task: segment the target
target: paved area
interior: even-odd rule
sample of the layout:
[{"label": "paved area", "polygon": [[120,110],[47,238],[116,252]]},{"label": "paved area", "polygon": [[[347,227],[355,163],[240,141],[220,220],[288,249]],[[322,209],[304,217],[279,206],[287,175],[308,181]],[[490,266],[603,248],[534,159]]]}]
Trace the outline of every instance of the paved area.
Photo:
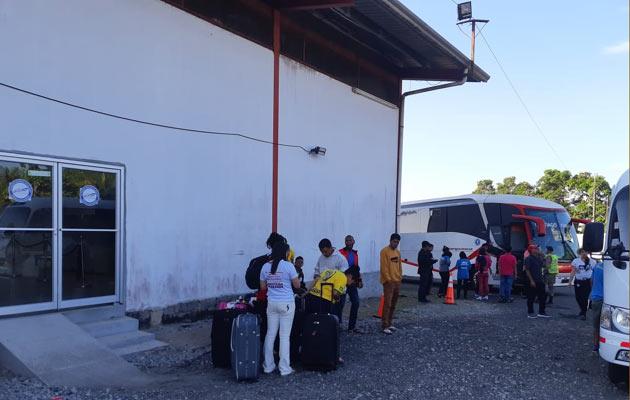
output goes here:
[{"label": "paved area", "polygon": [[70,388],[48,388],[32,380],[14,377],[5,371],[0,374],[0,399],[49,399],[56,396],[68,399],[241,399],[282,398],[286,399],[321,398],[370,399],[470,399],[477,398],[500,399],[628,399],[628,384],[613,385],[607,380],[605,363],[591,351],[591,323],[577,319],[577,305],[569,288],[560,289],[554,307],[548,309],[553,319],[527,319],[525,300],[516,294],[514,304],[496,304],[496,293],[486,302],[472,300],[460,301],[455,305],[445,305],[432,296],[432,304],[418,304],[415,300],[415,285],[405,283],[395,324],[402,330],[391,336],[381,334],[379,320],[372,317],[378,305],[378,298],[364,301],[361,310],[360,326],[366,330],[365,335],[342,333],[342,352],[347,364],[336,372],[320,373],[301,370],[298,365],[295,374],[283,378],[276,374],[262,377],[256,383],[236,383],[230,370],[214,369],[211,364],[209,341],[211,321],[166,325],[154,330],[158,339],[168,342],[170,347],[125,357],[150,376],[160,377],[159,383],[140,389],[93,390]]}]

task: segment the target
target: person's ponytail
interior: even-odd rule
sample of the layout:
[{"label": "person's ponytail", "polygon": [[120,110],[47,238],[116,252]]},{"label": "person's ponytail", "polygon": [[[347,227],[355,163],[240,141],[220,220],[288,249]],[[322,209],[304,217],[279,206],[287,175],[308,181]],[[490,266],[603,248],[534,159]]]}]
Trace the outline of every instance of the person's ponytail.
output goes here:
[{"label": "person's ponytail", "polygon": [[286,260],[286,254],[289,249],[289,245],[283,242],[279,242],[281,243],[276,243],[273,247],[271,256],[272,260],[271,274],[276,274],[280,261]]}]

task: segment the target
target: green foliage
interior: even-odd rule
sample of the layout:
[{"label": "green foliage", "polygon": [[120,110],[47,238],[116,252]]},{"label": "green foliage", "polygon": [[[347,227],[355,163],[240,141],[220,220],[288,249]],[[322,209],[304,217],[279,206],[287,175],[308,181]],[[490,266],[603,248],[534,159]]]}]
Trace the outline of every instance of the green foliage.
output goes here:
[{"label": "green foliage", "polygon": [[550,169],[544,171],[543,176],[533,185],[524,181],[516,184],[516,177],[512,176],[504,178],[502,183],[497,183],[496,190],[492,180],[481,180],[477,182],[477,187],[472,193],[477,194],[509,194],[530,196],[542,198],[558,203],[564,206],[572,217],[593,220],[593,199],[595,199],[595,221],[605,223],[607,207],[611,191],[611,187],[604,177],[594,175],[588,172],[583,172],[573,175],[568,170],[562,171]]},{"label": "green foliage", "polygon": [[473,192],[473,194],[495,194],[496,192],[492,180],[482,180],[477,182],[477,187]]}]

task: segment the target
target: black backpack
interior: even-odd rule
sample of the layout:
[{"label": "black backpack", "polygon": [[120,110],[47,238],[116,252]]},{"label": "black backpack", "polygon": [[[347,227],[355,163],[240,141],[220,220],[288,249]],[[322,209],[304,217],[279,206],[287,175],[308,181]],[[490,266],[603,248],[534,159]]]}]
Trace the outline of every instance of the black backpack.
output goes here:
[{"label": "black backpack", "polygon": [[478,256],[476,260],[476,268],[479,273],[483,273],[485,271],[486,263],[486,258],[483,256]]},{"label": "black backpack", "polygon": [[251,289],[260,289],[260,275],[262,268],[270,259],[269,255],[265,254],[251,260],[247,269],[245,278],[247,286]]}]

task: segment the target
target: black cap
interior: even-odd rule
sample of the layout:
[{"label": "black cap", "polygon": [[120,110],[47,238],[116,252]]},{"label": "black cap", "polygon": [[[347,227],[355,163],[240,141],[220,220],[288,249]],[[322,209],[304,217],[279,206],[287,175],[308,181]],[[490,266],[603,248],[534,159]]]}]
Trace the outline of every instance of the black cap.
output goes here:
[{"label": "black cap", "polygon": [[425,247],[433,246],[430,242],[426,241],[422,241],[422,245],[423,249]]},{"label": "black cap", "polygon": [[546,249],[549,251],[553,252],[554,250],[552,246],[546,246]]}]

